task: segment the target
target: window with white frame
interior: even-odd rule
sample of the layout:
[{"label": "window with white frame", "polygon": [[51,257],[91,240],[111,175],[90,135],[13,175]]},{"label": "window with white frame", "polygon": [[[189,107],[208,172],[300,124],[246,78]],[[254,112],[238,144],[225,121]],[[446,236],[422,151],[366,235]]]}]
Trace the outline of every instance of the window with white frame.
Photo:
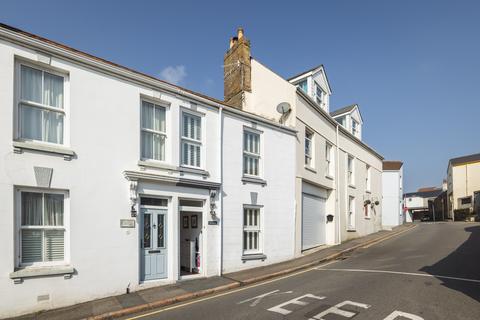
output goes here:
[{"label": "window with white frame", "polygon": [[352,129],[352,133],[354,136],[358,136],[358,128],[359,126],[356,120],[352,119],[351,120]]},{"label": "window with white frame", "polygon": [[371,167],[368,165],[366,165],[366,190],[369,191],[371,190]]},{"label": "window with white frame", "polygon": [[371,209],[372,211],[371,204],[372,206],[371,202],[370,204],[366,203],[368,204],[365,204],[364,210],[365,218],[369,219],[371,216]]},{"label": "window with white frame", "polygon": [[347,221],[348,225],[347,224],[348,229],[352,230],[355,229],[355,197],[351,196],[349,196],[348,207],[348,217]]},{"label": "window with white frame", "polygon": [[244,207],[243,218],[243,250],[244,254],[255,253],[259,253],[262,251],[261,246],[261,223],[260,208]]},{"label": "window with white frame", "polygon": [[201,166],[202,133],[202,129],[201,124],[202,120],[200,116],[185,112],[182,112],[182,123],[181,146],[181,151],[182,155],[181,160],[181,164],[186,166],[199,167]]},{"label": "window with white frame", "polygon": [[310,166],[308,167],[313,167],[314,164],[313,159],[313,153],[314,155],[313,146],[314,132],[310,129],[309,128],[305,128],[305,165]]},{"label": "window with white frame", "polygon": [[260,174],[260,134],[249,130],[244,130],[244,134],[243,165],[243,171],[244,175],[259,176]]},{"label": "window with white frame", "polygon": [[17,136],[19,139],[45,142],[57,144],[64,144],[64,132],[66,112],[65,111],[64,90],[65,76],[55,72],[41,68],[28,65],[23,63],[19,63],[19,86],[18,91],[19,97],[17,106],[18,128]]},{"label": "window with white frame", "polygon": [[315,88],[316,88],[315,92],[315,96],[317,104],[322,105],[324,97],[324,93],[325,94],[322,88],[316,82],[315,84]]},{"label": "window with white frame", "polygon": [[352,156],[348,155],[347,162],[347,180],[349,185],[354,185],[354,159]]},{"label": "window with white frame", "polygon": [[141,155],[142,159],[148,159],[152,160],[165,161],[165,143],[167,135],[166,134],[166,108],[147,101],[142,101],[141,120]]},{"label": "window with white frame", "polygon": [[333,154],[333,148],[331,144],[327,142],[326,145],[325,149],[326,169],[326,176],[331,177],[335,176],[334,175]]},{"label": "window with white frame", "polygon": [[307,80],[302,80],[304,81],[299,82],[297,86],[301,89],[306,93],[308,93]]},{"label": "window with white frame", "polygon": [[19,230],[19,239],[20,265],[46,265],[54,263],[64,262],[65,258],[65,235],[66,231],[65,220],[65,193],[56,192],[50,191],[46,192],[36,191],[20,191],[19,194]]}]

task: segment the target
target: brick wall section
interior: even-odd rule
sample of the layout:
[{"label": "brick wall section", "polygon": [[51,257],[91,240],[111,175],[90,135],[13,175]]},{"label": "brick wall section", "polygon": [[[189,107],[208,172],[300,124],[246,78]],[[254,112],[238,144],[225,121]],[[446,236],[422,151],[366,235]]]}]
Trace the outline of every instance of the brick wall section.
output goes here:
[{"label": "brick wall section", "polygon": [[246,91],[251,92],[251,66],[250,45],[250,41],[244,37],[236,37],[231,40],[233,44],[224,57],[224,99],[226,103],[238,108],[242,110],[243,100],[243,93]]}]

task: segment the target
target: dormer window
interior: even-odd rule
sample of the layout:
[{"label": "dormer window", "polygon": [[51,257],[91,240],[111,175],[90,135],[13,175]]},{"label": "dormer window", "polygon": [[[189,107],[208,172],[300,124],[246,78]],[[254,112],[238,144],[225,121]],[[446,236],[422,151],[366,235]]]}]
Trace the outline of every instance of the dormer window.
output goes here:
[{"label": "dormer window", "polygon": [[325,94],[321,87],[316,83],[315,84],[316,89],[315,94],[315,102],[316,100],[317,104],[322,105],[324,97],[324,93]]},{"label": "dormer window", "polygon": [[358,129],[359,129],[358,126],[359,126],[357,122],[353,119],[351,119],[352,123],[352,134],[357,137],[359,132]]},{"label": "dormer window", "polygon": [[306,93],[308,93],[307,79],[306,81],[306,79],[304,80],[300,82],[299,82],[297,86],[301,89]]}]

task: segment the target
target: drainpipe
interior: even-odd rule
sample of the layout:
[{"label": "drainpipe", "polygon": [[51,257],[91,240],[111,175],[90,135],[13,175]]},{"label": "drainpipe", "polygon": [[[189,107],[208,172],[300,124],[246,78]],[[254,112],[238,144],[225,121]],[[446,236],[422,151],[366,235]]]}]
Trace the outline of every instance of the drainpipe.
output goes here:
[{"label": "drainpipe", "polygon": [[338,240],[337,244],[341,244],[341,216],[340,212],[339,193],[339,160],[340,156],[339,151],[339,126],[337,123],[336,128],[336,154],[335,161],[336,159],[335,182],[335,195],[336,195],[335,199],[336,203],[337,219],[337,234]]},{"label": "drainpipe", "polygon": [[219,195],[220,205],[219,212],[221,212],[221,216],[219,220],[220,233],[219,240],[219,275],[222,276],[223,264],[223,108],[224,107],[220,106],[219,111],[219,129],[220,151],[219,153],[220,155],[219,159],[220,163],[220,180]]}]

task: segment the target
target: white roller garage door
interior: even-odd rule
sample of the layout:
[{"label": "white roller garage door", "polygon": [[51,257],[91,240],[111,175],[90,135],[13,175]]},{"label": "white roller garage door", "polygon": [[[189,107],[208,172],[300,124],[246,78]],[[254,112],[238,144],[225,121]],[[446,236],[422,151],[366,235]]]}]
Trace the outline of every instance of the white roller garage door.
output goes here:
[{"label": "white roller garage door", "polygon": [[325,228],[326,226],[325,199],[305,193],[302,193],[302,250],[304,250],[325,244],[326,240]]}]

